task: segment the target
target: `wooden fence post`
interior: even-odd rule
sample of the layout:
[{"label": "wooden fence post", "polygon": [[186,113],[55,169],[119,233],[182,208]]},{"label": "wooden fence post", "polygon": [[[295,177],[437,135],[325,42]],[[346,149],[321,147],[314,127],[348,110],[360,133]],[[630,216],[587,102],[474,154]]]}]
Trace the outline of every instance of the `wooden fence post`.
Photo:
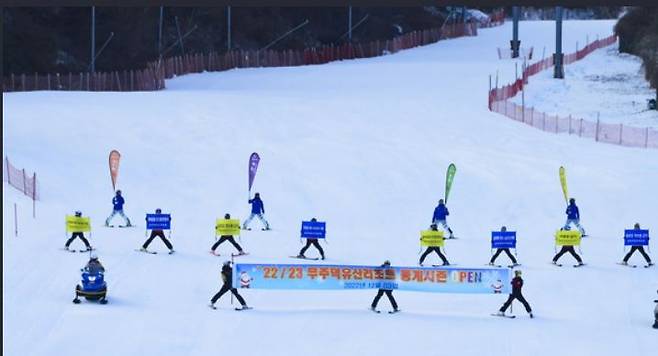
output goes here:
[{"label": "wooden fence post", "polygon": [[645,130],[645,148],[648,148],[648,143],[649,131],[649,127],[646,127]]},{"label": "wooden fence post", "polygon": [[583,120],[581,117],[580,121],[579,130],[579,137],[582,137],[582,128]]},{"label": "wooden fence post", "polygon": [[619,145],[622,145],[623,139],[622,141],[623,133],[623,125],[624,124],[620,123],[619,138]]},{"label": "wooden fence post", "polygon": [[32,188],[33,188],[32,194],[33,206],[33,218],[36,218],[36,202],[35,204],[36,198],[37,181],[36,178],[36,171],[33,175],[33,184]]},{"label": "wooden fence post", "polygon": [[23,179],[23,193],[27,195],[28,193],[27,194],[26,181],[26,176],[25,169],[22,169]]},{"label": "wooden fence post", "polygon": [[7,173],[7,180],[9,185],[11,185],[11,175],[10,164],[8,160],[8,157],[5,158]]},{"label": "wooden fence post", "polygon": [[599,137],[599,132],[600,120],[598,114],[597,115],[596,129],[595,136],[595,141],[597,141],[598,143]]}]

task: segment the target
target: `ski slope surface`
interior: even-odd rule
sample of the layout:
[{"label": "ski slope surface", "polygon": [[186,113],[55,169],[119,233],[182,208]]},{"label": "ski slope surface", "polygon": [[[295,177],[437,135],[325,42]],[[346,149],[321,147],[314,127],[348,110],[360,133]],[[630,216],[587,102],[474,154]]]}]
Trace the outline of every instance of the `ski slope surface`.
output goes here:
[{"label": "ski slope surface", "polygon": [[[5,355],[384,355],[619,355],[650,356],[658,350],[658,334],[651,327],[658,280],[657,267],[632,269],[615,264],[623,258],[623,231],[636,222],[658,234],[658,155],[655,150],[621,147],[540,131],[487,111],[488,76],[498,71],[501,84],[514,80],[513,62],[497,60],[496,47],[508,47],[512,23],[500,27],[480,30],[478,36],[451,40],[382,57],[302,67],[251,69],[188,75],[168,81],[165,91],[134,93],[32,92],[3,94],[3,149],[14,164],[38,175],[41,197],[33,220],[30,201],[5,183],[3,187],[3,350]],[[248,254],[240,262],[296,263],[286,256],[298,254],[300,222],[315,217],[327,223],[326,263],[378,265],[388,258],[394,266],[415,266],[419,257],[418,231],[428,227],[436,203],[443,195],[446,167],[455,162],[457,171],[448,204],[449,222],[459,239],[447,241],[446,256],[460,266],[482,266],[490,260],[490,232],[504,225],[518,232],[518,255],[525,282],[523,291],[536,316],[530,320],[517,301],[513,306],[514,320],[492,317],[508,296],[393,292],[403,312],[393,315],[368,312],[375,290],[318,291],[240,290],[253,310],[235,313],[226,294],[212,311],[206,306],[221,284],[219,271],[224,258],[210,255],[215,219],[229,213],[243,221],[247,216],[247,163],[254,150],[262,156],[253,191],[260,192],[272,231],[262,232],[256,219],[240,239]],[[92,220],[91,241],[107,271],[109,304],[71,303],[87,255],[60,251],[66,240],[64,217],[77,209]],[[565,205],[557,173],[561,164],[566,168],[570,193],[580,206],[582,222],[590,237],[583,240],[582,255],[588,266],[573,269],[570,255],[563,256],[564,268],[549,264],[554,254],[553,232],[565,222]],[[118,185],[127,201],[124,210],[137,226],[131,230],[101,227],[111,211],[112,188],[106,159],[113,148],[122,153]],[[144,216],[158,208],[172,214],[172,241],[177,252],[171,256],[157,239],[151,246],[157,256],[133,251],[145,241]],[[579,40],[610,35],[614,21],[564,21],[565,48]],[[554,22],[521,22],[520,37],[524,46],[553,49]],[[14,203],[18,212],[18,237],[13,233]],[[226,243],[218,248],[225,255],[234,250]],[[387,298],[381,299],[379,309],[389,309]],[[630,261],[641,264],[640,255]]]}]

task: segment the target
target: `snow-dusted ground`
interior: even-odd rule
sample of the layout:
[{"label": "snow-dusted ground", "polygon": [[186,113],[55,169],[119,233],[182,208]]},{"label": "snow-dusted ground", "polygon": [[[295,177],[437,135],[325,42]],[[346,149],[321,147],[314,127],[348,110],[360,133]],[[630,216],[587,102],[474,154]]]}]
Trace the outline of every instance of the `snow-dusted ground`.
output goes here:
[{"label": "snow-dusted ground", "polygon": [[[512,80],[515,68],[498,61],[495,48],[508,41],[512,31],[509,23],[502,27],[482,30],[479,36],[452,40],[383,57],[307,67],[252,69],[184,76],[168,82],[166,91],[138,93],[40,92],[3,94],[3,148],[16,165],[39,172],[42,196],[35,221],[30,215],[31,203],[4,184],[3,227],[3,352],[8,355],[209,355],[379,355],[386,354],[529,355],[653,355],[658,347],[656,331],[650,328],[658,280],[657,269],[621,268],[623,230],[637,221],[658,232],[658,156],[655,151],[598,144],[593,141],[544,133],[493,113],[487,110],[488,75],[499,69],[502,83]],[[255,186],[264,199],[272,231],[243,233],[242,244],[252,254],[241,259],[246,262],[291,262],[286,256],[298,252],[300,221],[314,216],[328,222],[327,263],[378,264],[388,258],[396,265],[414,265],[418,258],[418,231],[428,225],[435,204],[442,194],[446,167],[453,161],[458,168],[450,199],[450,223],[461,239],[447,242],[448,258],[461,266],[481,266],[489,260],[489,232],[504,225],[519,232],[519,255],[526,283],[523,291],[536,312],[536,319],[528,319],[517,302],[513,310],[521,316],[514,320],[489,317],[505,301],[505,296],[395,292],[403,313],[375,315],[366,310],[375,291],[242,291],[253,311],[236,313],[230,309],[228,295],[219,302],[220,310],[212,311],[205,305],[219,287],[219,268],[223,259],[208,255],[215,219],[227,212],[243,219],[247,216],[247,161],[253,150],[262,158]],[[78,209],[91,217],[94,231],[91,239],[108,271],[109,301],[108,305],[70,303],[86,256],[59,251],[65,241],[64,215]],[[591,236],[582,243],[586,268],[557,268],[548,264],[554,252],[552,234],[564,221],[564,204],[557,174],[560,164],[567,168],[570,190],[579,203],[584,224]],[[158,207],[173,214],[175,255],[146,255],[132,251],[144,241],[143,216]],[[118,183],[126,198],[126,211],[140,227],[114,230],[100,227],[111,208],[112,193],[106,158],[112,148],[123,153]],[[586,36],[611,34],[613,21],[565,21],[565,44]],[[523,40],[536,46],[552,46],[552,22],[522,23]],[[19,204],[19,237],[13,236],[13,203]],[[153,249],[165,250],[156,240]]]},{"label": "snow-dusted ground", "polygon": [[[603,123],[622,123],[629,126],[658,128],[658,111],[647,109],[647,101],[655,97],[655,89],[650,88],[649,83],[645,80],[640,58],[619,52],[616,44],[591,53],[583,59],[565,67],[565,80],[554,80],[552,69],[546,70],[530,78],[529,83],[525,88],[525,105],[532,106],[537,110],[552,115],[569,116],[595,121],[598,115]],[[521,94],[511,100],[521,105]]]}]

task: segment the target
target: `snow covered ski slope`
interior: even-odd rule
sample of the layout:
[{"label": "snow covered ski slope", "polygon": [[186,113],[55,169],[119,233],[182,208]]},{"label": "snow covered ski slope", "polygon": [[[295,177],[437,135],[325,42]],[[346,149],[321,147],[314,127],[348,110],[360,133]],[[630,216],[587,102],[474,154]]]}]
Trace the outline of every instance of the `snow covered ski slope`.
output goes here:
[{"label": "snow covered ski slope", "polygon": [[[568,136],[547,134],[487,111],[488,75],[499,69],[501,83],[511,82],[515,73],[511,61],[498,61],[496,47],[508,46],[512,28],[509,23],[501,27],[481,30],[478,36],[445,41],[383,57],[306,67],[247,69],[184,76],[167,82],[167,91],[135,93],[39,92],[3,94],[3,149],[15,164],[38,173],[42,200],[37,203],[37,219],[31,219],[31,203],[7,185],[3,185],[3,350],[5,355],[318,355],[561,355],[655,355],[658,336],[650,326],[658,282],[658,269],[621,267],[623,230],[636,222],[658,233],[658,153],[648,150],[605,145]],[[419,259],[418,231],[428,227],[434,206],[442,196],[446,167],[453,161],[458,168],[449,198],[449,222],[459,239],[447,241],[446,256],[460,266],[481,266],[489,261],[489,233],[503,225],[518,232],[518,255],[525,282],[523,291],[536,317],[530,320],[517,302],[514,306],[515,320],[491,317],[507,296],[393,292],[403,312],[393,315],[368,312],[375,290],[322,291],[250,290],[241,292],[253,310],[237,313],[224,296],[213,311],[206,306],[221,284],[219,273],[224,258],[207,254],[213,240],[215,219],[227,213],[242,220],[248,217],[246,160],[254,150],[262,157],[254,188],[262,196],[272,231],[243,231],[240,244],[251,254],[239,257],[241,262],[297,263],[288,256],[298,253],[300,221],[315,217],[327,223],[326,263],[378,265],[388,258],[394,266],[415,265]],[[92,218],[91,240],[106,269],[109,304],[71,303],[87,255],[60,251],[65,241],[64,216],[78,209]],[[567,169],[570,194],[577,199],[588,236],[581,246],[586,267],[560,267],[549,265],[554,252],[553,232],[564,223],[564,202],[557,173],[561,164]],[[172,214],[172,242],[177,253],[151,255],[133,251],[144,242],[144,215],[158,208]],[[113,229],[101,227],[111,210],[112,189],[108,175],[107,154],[114,148],[122,153],[118,185],[126,200],[125,211],[138,228]],[[564,50],[585,38],[611,34],[614,21],[564,21]],[[553,22],[521,22],[521,43],[553,52]],[[18,205],[19,236],[13,236],[13,203]],[[166,248],[156,239],[149,249],[165,252]],[[224,255],[235,250],[223,243],[218,250]],[[379,308],[386,310],[389,302],[384,297]],[[436,263],[434,254],[425,262]]]}]

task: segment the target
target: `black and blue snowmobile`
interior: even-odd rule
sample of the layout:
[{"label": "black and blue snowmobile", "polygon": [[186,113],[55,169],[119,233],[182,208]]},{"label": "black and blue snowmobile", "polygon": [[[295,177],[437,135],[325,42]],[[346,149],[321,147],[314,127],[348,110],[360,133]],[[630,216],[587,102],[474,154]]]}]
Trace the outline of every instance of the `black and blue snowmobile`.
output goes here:
[{"label": "black and blue snowmobile", "polygon": [[99,261],[96,255],[92,254],[88,263],[81,271],[82,272],[81,279],[81,284],[77,285],[75,290],[76,296],[72,303],[80,303],[79,297],[84,297],[89,301],[99,301],[100,304],[106,304],[107,302],[106,296],[107,290],[107,285],[104,278],[104,274],[105,270]]}]

